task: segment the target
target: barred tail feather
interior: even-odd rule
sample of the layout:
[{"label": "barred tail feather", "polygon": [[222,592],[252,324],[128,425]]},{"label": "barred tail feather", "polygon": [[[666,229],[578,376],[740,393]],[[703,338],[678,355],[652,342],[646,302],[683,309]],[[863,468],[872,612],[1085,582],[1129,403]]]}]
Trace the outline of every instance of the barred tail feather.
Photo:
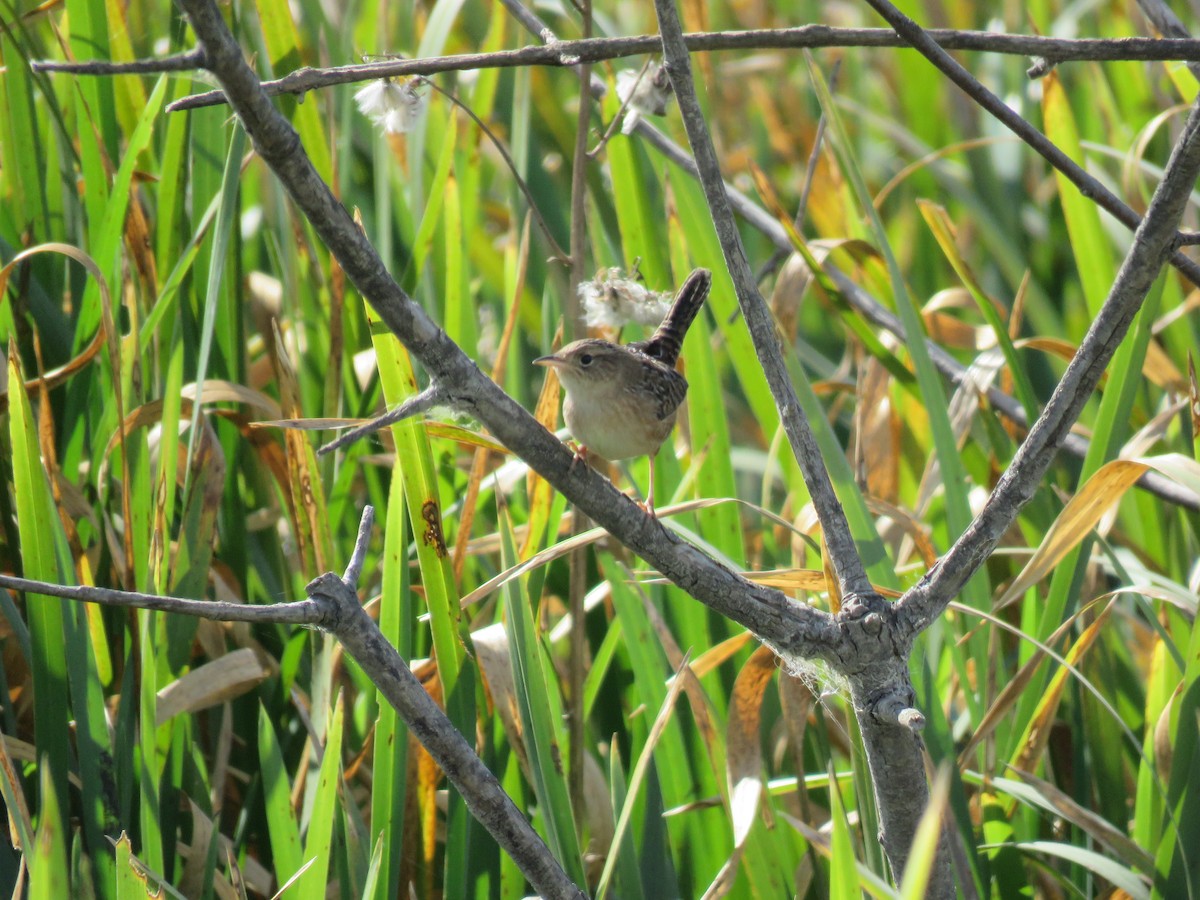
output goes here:
[{"label": "barred tail feather", "polygon": [[665,319],[649,340],[637,347],[642,352],[673,367],[680,354],[684,336],[709,294],[712,280],[711,272],[703,267],[692,271],[680,287]]}]

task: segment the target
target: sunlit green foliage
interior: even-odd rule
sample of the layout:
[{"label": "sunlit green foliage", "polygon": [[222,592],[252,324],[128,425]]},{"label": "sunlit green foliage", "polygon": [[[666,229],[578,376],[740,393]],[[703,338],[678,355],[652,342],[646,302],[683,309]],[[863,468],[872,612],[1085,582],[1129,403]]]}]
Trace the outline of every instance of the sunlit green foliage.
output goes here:
[{"label": "sunlit green foliage", "polygon": [[[256,424],[289,417],[366,417],[412,393],[425,379],[373,317],[222,106],[167,114],[169,102],[212,86],[200,75],[82,77],[31,72],[29,59],[134,59],[189,49],[191,35],[169,2],[0,6],[0,265],[27,249],[0,299],[8,391],[0,429],[0,571],[49,580],[260,604],[302,597],[309,578],[346,564],[364,503],[381,510],[363,592],[382,627],[574,875],[596,885],[625,804],[623,839],[605,881],[614,897],[699,897],[726,867],[732,897],[856,896],[890,891],[853,717],[819,673],[772,672],[746,635],[600,540],[577,557],[588,587],[585,798],[570,822],[566,720],[568,559],[562,554],[493,592],[474,593],[500,571],[569,537],[563,500],[476,438],[474,423],[431,417],[319,459],[316,436]],[[35,896],[126,896],[162,879],[188,896],[225,895],[234,881],[265,897],[299,873],[295,895],[523,897],[525,882],[465,810],[355,665],[327,636],[300,629],[229,627],[0,592],[5,770],[0,777],[19,850],[0,841],[0,893],[24,879]],[[1173,272],[1161,280],[1080,425],[1093,446],[1087,460],[1063,458],[958,604],[921,639],[913,663],[932,767],[941,767],[963,870],[982,895],[1199,895],[1197,514],[1132,487],[1131,456],[1196,489],[1187,371],[1200,340],[1191,287]],[[1010,394],[1044,403],[1105,294],[1130,237],[909,50],[840,49],[734,52],[695,55],[695,74],[727,180],[758,202],[796,212],[828,82],[828,125],[800,230],[860,284]],[[543,378],[528,362],[551,348],[569,278],[527,204],[530,197],[557,247],[570,247],[569,199],[579,80],[569,68],[475,70],[435,76],[506,145],[516,174],[477,124],[435,91],[414,131],[385,137],[355,109],[352,84],[279,100],[314,163],[360,220],[397,279],[515,398],[534,409]],[[616,134],[587,168],[589,270],[639,265],[650,289],[669,290],[696,264],[715,270],[714,294],[685,344],[689,415],[657,460],[657,502],[668,526],[725,561],[825,607],[830,599],[794,569],[821,570],[818,529],[740,318],[698,185],[639,139]],[[913,350],[813,284],[748,225],[743,239],[779,321],[789,362],[828,422],[828,462],[879,586],[903,590],[957,537],[1015,451],[1019,431],[928,372]],[[1067,63],[1031,82],[1024,57],[961,53],[965,66],[1136,208],[1144,208],[1196,83],[1180,64]],[[265,0],[223,6],[232,29],[263,78],[383,52],[423,56],[534,44],[498,2],[447,0],[423,5]],[[942,1],[908,9],[927,25],[1109,38],[1146,32],[1123,4],[1009,3],[1001,20],[982,5]],[[688,30],[878,23],[864,4],[683,4]],[[650,4],[596,5],[598,35],[653,31]],[[1060,515],[1079,492],[1113,505],[1109,517]],[[767,778],[761,809],[746,808],[740,779]],[[594,114],[592,146],[618,110],[611,92]],[[576,15],[548,20],[562,39],[580,34]],[[646,460],[616,473],[645,489]],[[609,85],[634,59],[595,67]],[[697,678],[669,682],[687,653]],[[998,370],[1006,340],[1021,371]],[[675,110],[656,124],[684,140]],[[669,720],[645,757],[657,715]],[[711,501],[672,515],[670,502]]]}]

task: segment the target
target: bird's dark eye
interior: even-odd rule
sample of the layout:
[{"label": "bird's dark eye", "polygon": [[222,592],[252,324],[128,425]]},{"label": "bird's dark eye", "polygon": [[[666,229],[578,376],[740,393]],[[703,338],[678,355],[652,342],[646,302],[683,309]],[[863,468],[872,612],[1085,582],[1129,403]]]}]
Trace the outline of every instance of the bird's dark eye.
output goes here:
[{"label": "bird's dark eye", "polygon": [[585,366],[589,366],[593,361],[593,357],[590,353],[585,353],[580,357],[580,361],[581,365]]}]

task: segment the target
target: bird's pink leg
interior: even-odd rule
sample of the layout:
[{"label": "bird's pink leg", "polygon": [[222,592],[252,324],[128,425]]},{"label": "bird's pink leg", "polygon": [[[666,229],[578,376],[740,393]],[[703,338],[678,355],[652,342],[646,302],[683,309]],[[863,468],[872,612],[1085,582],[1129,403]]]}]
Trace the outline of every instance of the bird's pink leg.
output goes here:
[{"label": "bird's pink leg", "polygon": [[588,466],[588,451],[586,445],[582,444],[575,445],[572,443],[571,445],[574,452],[573,458],[569,468],[568,473],[572,472],[576,464],[581,461]]},{"label": "bird's pink leg", "polygon": [[645,502],[639,502],[638,505],[644,509],[651,518],[657,518],[654,506],[654,485],[655,455],[649,456],[649,480],[647,498]]}]

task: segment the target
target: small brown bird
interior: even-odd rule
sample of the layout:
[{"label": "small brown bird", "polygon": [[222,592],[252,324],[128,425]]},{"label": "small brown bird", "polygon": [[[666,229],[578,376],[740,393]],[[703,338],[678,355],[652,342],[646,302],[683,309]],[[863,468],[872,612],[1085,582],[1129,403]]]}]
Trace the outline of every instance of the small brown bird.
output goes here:
[{"label": "small brown bird", "polygon": [[590,453],[614,461],[650,455],[650,480],[645,508],[653,516],[653,457],[671,432],[688,387],[685,377],[675,369],[684,336],[710,291],[711,272],[696,268],[681,286],[665,319],[649,340],[620,346],[597,338],[575,341],[552,355],[534,359],[535,364],[555,368],[566,393],[562,414],[572,436],[581,444],[576,456],[585,460]]}]

